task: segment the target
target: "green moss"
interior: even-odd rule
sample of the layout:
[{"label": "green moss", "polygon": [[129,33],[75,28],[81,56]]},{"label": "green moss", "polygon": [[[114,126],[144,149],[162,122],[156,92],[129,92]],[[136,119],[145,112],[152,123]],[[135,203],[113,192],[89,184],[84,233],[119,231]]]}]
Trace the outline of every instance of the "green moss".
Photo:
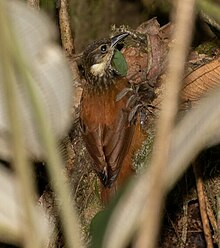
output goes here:
[{"label": "green moss", "polygon": [[137,174],[141,173],[142,169],[143,169],[149,164],[151,157],[152,149],[153,147],[154,133],[149,131],[150,129],[147,131],[149,132],[148,135],[147,139],[145,140],[142,146],[139,151],[135,154],[133,162],[133,165],[135,169]]},{"label": "green moss", "polygon": [[215,50],[220,48],[220,40],[216,39],[214,39],[211,41],[205,42],[197,47],[195,50],[196,51],[200,54],[205,54],[209,56],[213,56],[213,55],[215,52]]}]

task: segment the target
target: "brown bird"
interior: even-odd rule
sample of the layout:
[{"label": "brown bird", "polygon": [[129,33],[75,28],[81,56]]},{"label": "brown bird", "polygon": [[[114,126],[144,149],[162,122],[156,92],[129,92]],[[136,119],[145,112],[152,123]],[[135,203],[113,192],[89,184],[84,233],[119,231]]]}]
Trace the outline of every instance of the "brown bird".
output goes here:
[{"label": "brown bird", "polygon": [[83,136],[87,149],[94,161],[94,168],[102,183],[103,187],[101,194],[103,202],[107,202],[121,184],[133,173],[132,162],[133,151],[139,147],[143,140],[139,125],[137,125],[128,118],[131,111],[128,102],[131,95],[128,93],[117,99],[118,95],[124,90],[130,86],[128,80],[117,71],[113,65],[113,58],[116,51],[116,45],[128,35],[127,33],[122,33],[110,39],[104,39],[90,44],[84,51],[82,59],[82,66],[84,70],[85,83],[83,87],[83,92],[81,100],[80,120]]}]

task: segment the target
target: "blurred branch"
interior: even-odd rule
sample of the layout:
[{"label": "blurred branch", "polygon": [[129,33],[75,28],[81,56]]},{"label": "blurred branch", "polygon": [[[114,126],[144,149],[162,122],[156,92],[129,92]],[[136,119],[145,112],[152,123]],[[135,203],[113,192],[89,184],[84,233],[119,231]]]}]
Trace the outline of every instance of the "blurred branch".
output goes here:
[{"label": "blurred branch", "polygon": [[[21,185],[17,177],[4,168],[4,167],[0,162],[0,180],[1,184],[0,191],[1,198],[0,205],[0,241],[7,243],[14,244],[19,245],[17,244],[22,244],[24,232],[26,229],[25,225],[27,216],[27,214],[23,208],[21,200],[22,196]],[[39,232],[40,240],[44,242],[48,239],[49,233],[49,226],[46,218],[38,208],[34,208],[35,213],[35,219]],[[24,234],[28,235],[27,233]]]},{"label": "blurred branch", "polygon": [[178,94],[181,87],[181,82],[184,76],[185,64],[191,40],[194,17],[194,7],[195,1],[191,0],[183,1],[179,0],[177,4],[174,32],[171,40],[174,41],[173,46],[170,50],[166,81],[165,82],[165,89],[160,115],[157,126],[157,133],[154,146],[150,170],[148,172],[152,180],[152,189],[149,194],[147,203],[145,202],[145,208],[140,229],[135,247],[139,248],[144,247],[155,247],[160,224],[161,215],[164,199],[166,193],[164,185],[163,176],[164,171],[168,165],[169,152],[171,143],[171,135],[170,135],[175,124],[175,120],[178,108]]},{"label": "blurred branch", "polygon": [[22,205],[20,201],[20,187],[18,187],[18,181],[15,175],[9,174],[9,171],[4,170],[4,166],[0,163],[0,180],[1,184],[0,191],[1,198],[0,205],[0,241],[16,244],[22,243],[23,236],[22,229],[24,228],[23,217],[23,210]]},{"label": "blurred branch", "polygon": [[63,171],[63,164],[59,150],[58,152],[56,141],[46,117],[42,103],[39,98],[36,94],[34,85],[35,83],[34,79],[30,73],[26,64],[26,61],[23,59],[22,54],[18,54],[19,49],[16,54],[22,58],[20,62],[20,68],[28,94],[31,103],[35,114],[36,120],[36,124],[38,128],[39,132],[39,136],[46,154],[47,154],[47,160],[48,172],[52,181],[52,186],[56,194],[56,200],[58,204],[62,221],[62,225],[66,239],[67,247],[83,247],[80,237],[78,219],[76,211],[73,203],[69,201],[69,197],[71,194],[67,180]]},{"label": "blurred branch", "polygon": [[[169,154],[169,159],[167,168],[163,172],[163,178],[166,182],[165,185],[166,191],[171,190],[179,179],[190,165],[190,163],[198,154],[202,150],[220,142],[220,108],[219,104],[220,92],[220,88],[218,88],[208,97],[198,102],[198,107],[189,111],[174,129],[171,135],[171,146]],[[105,248],[112,247],[107,245],[109,241],[112,244],[116,244],[116,248],[125,246],[135,232],[141,220],[140,212],[143,211],[143,206],[148,207],[144,204],[148,199],[148,194],[152,189],[150,173],[147,173],[141,177],[132,184],[130,186],[122,197],[114,212],[111,217],[110,223],[109,223],[105,239]]]},{"label": "blurred branch", "polygon": [[8,122],[10,123],[11,135],[11,143],[13,150],[14,154],[13,165],[19,181],[20,183],[22,192],[21,197],[22,203],[24,207],[27,218],[24,226],[24,230],[23,235],[24,245],[26,248],[31,247],[36,248],[40,247],[40,236],[36,225],[36,221],[34,213],[35,188],[33,176],[33,168],[29,163],[27,158],[27,154],[25,148],[25,141],[24,143],[25,132],[22,126],[20,117],[19,113],[20,111],[18,101],[18,99],[15,88],[16,81],[15,80],[15,64],[19,64],[19,57],[16,62],[13,56],[13,52],[19,52],[15,49],[13,49],[16,42],[12,34],[12,29],[7,15],[6,9],[3,3],[1,1],[0,11],[1,39],[0,38],[1,58],[1,65],[3,74],[4,82],[4,89],[8,111]]},{"label": "blurred branch", "polygon": [[[155,247],[156,243],[156,239],[159,231],[161,212],[163,201],[166,193],[168,183],[165,179],[164,174],[169,164],[169,155],[171,143],[171,135],[176,115],[177,109],[178,92],[181,86],[184,70],[186,58],[190,44],[194,14],[194,1],[189,0],[185,1],[179,0],[176,17],[176,25],[172,39],[174,43],[170,52],[167,78],[165,83],[166,87],[166,91],[164,95],[164,100],[162,104],[162,112],[157,127],[158,134],[155,143],[152,161],[152,165],[146,173],[142,175],[136,183],[129,188],[129,193],[122,198],[111,219],[105,241],[104,247],[116,247],[124,247],[135,231],[139,223],[141,227],[135,247]],[[144,207],[144,216],[143,214]]]},{"label": "blurred branch", "polygon": [[204,12],[205,12],[205,14],[214,18],[215,18],[215,19],[218,23],[219,25],[220,21],[220,17],[219,12],[220,14],[220,8],[219,4],[214,3],[209,0],[198,0],[197,3],[198,7]]},{"label": "blurred branch", "polygon": [[40,0],[27,0],[27,4],[34,9],[39,10],[40,10]]},{"label": "blurred branch", "polygon": [[[203,20],[212,27],[216,28],[219,32],[220,30],[220,25],[219,23],[215,21],[215,19],[208,15],[202,10],[201,10],[200,14]],[[220,12],[220,7],[219,10]]]},{"label": "blurred branch", "polygon": [[[0,15],[3,33],[0,38],[8,38],[5,42],[1,44],[2,52],[5,57],[1,56],[1,61],[5,67],[7,77],[5,82],[7,89],[10,107],[12,112],[10,123],[12,124],[13,134],[20,135],[15,137],[20,138],[23,143],[25,136],[22,132],[22,128],[26,131],[24,126],[20,126],[26,121],[19,123],[17,119],[21,111],[18,108],[14,91],[19,94],[17,83],[26,95],[21,95],[27,100],[32,112],[27,114],[30,120],[32,116],[35,122],[31,124],[37,129],[36,132],[40,141],[40,145],[44,151],[48,168],[49,175],[51,179],[51,184],[55,192],[57,204],[59,208],[59,212],[62,222],[62,228],[66,242],[66,247],[83,247],[81,240],[77,215],[73,201],[70,201],[71,192],[64,172],[63,163],[61,156],[58,150],[53,128],[52,123],[47,117],[45,103],[42,99],[38,90],[36,90],[39,85],[38,77],[33,72],[38,69],[36,61],[32,61],[31,65],[37,68],[31,67],[28,63],[30,58],[33,60],[37,57],[31,56],[29,58],[24,46],[21,50],[21,46],[25,44],[20,44],[18,38],[14,32],[10,32],[12,28],[8,28],[4,21],[7,16],[4,9],[0,8],[3,13]],[[25,160],[20,158],[25,152],[24,143],[17,144],[15,152],[16,163],[22,164],[23,168],[20,172],[23,176],[20,181],[25,187],[23,196],[28,203],[26,214],[28,215],[31,209],[30,204],[31,200],[34,196],[34,192],[30,192],[32,190],[32,185],[27,185],[27,180],[33,181],[28,170],[32,168],[30,165],[27,169],[23,166],[28,164]],[[48,56],[52,50],[53,58],[56,65],[62,66],[62,70],[68,66],[61,59],[61,53],[55,47],[49,47],[49,39],[51,42],[52,32],[47,30],[47,39],[39,45],[35,47],[35,53],[42,43],[46,46],[49,53],[44,52],[44,56]],[[25,234],[27,241],[26,247],[38,247],[38,240],[41,236],[33,227],[35,223],[29,223]],[[33,14],[34,23],[43,19],[43,15],[39,16]],[[20,4],[16,5],[25,12],[27,6]],[[17,67],[12,72],[8,64],[11,63]],[[15,14],[16,4],[12,6],[13,14]],[[42,30],[37,34],[44,36]],[[64,121],[69,122],[69,118],[65,117]],[[46,70],[42,73],[47,73],[52,71]],[[68,97],[71,92],[66,92]],[[55,64],[50,63],[50,67]],[[69,104],[67,104],[69,114]],[[7,56],[6,51],[11,57]],[[65,70],[66,74],[70,71]],[[30,39],[34,39],[32,35]],[[15,84],[11,85],[12,81]],[[64,63],[57,63],[61,61]],[[21,103],[23,99],[18,102]],[[29,192],[29,196],[26,192]],[[13,115],[15,116],[13,120]]]}]

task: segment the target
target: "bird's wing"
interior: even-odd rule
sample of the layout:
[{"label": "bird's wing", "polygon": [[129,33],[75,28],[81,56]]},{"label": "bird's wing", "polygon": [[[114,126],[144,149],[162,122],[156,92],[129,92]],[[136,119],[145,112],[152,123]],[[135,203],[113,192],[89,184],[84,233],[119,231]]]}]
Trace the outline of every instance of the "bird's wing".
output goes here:
[{"label": "bird's wing", "polygon": [[128,119],[129,112],[124,109],[120,109],[117,114],[115,120],[109,125],[105,123],[100,123],[91,129],[85,125],[83,134],[86,146],[91,156],[94,160],[95,164],[95,168],[102,182],[106,186],[110,186],[117,176],[124,158],[130,146],[134,130],[134,126],[129,124]]},{"label": "bird's wing", "polygon": [[119,115],[119,117],[115,124],[114,128],[109,127],[105,127],[104,134],[103,150],[104,150],[106,160],[108,164],[108,175],[110,183],[114,181],[118,174],[121,167],[123,161],[127,153],[131,143],[134,131],[134,126],[129,124],[128,119],[128,112],[122,109]]}]

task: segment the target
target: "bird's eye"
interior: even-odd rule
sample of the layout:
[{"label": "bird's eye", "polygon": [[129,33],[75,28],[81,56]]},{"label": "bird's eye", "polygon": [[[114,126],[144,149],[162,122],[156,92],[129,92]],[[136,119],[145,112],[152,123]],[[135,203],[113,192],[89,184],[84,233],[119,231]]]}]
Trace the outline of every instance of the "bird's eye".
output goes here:
[{"label": "bird's eye", "polygon": [[107,49],[107,45],[101,45],[100,49],[102,53],[105,53]]}]

